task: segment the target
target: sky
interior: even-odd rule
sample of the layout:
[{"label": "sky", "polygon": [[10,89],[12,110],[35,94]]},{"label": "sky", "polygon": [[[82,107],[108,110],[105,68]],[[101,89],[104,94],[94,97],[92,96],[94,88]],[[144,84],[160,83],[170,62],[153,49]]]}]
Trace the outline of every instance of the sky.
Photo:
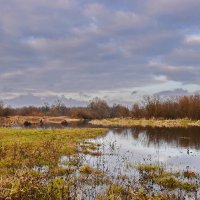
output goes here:
[{"label": "sky", "polygon": [[95,97],[99,97],[111,103],[120,103],[130,105],[135,101],[139,101],[144,95],[159,95],[166,96],[195,94],[200,92],[200,16],[199,12],[200,0],[69,0],[5,0],[0,7],[0,99],[12,106],[35,105],[40,105],[46,101],[51,102],[58,98],[70,106],[84,105]]}]

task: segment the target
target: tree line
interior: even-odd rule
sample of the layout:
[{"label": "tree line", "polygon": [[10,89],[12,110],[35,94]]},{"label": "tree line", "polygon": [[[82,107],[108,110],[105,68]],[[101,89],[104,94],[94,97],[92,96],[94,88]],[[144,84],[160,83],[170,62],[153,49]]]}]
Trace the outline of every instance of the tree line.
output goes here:
[{"label": "tree line", "polygon": [[140,102],[136,103],[135,102],[131,108],[120,104],[115,104],[111,106],[104,100],[96,98],[89,102],[86,107],[68,107],[60,100],[58,100],[52,105],[45,103],[41,106],[30,106],[26,107],[14,108],[7,106],[2,102],[0,102],[0,116],[13,116],[17,115],[24,116],[68,116],[72,118],[91,119],[116,118],[127,117],[140,118],[144,118],[148,119],[152,118],[161,119],[169,119],[186,118],[198,120],[200,119],[200,94],[196,95],[176,97],[163,99],[157,96],[147,96],[143,98]]}]

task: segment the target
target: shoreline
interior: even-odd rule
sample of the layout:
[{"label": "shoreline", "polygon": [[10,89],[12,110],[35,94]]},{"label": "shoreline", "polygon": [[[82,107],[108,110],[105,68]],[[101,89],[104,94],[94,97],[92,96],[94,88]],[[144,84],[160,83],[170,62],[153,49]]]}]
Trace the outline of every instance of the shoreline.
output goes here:
[{"label": "shoreline", "polygon": [[9,127],[16,124],[21,125],[26,121],[31,122],[31,124],[36,124],[34,125],[40,124],[40,120],[42,120],[44,124],[47,123],[57,124],[61,124],[64,120],[70,123],[77,123],[81,122],[88,121],[88,124],[105,127],[138,127],[136,126],[145,127],[164,127],[168,128],[179,127],[200,127],[200,120],[182,119],[147,119],[141,118],[143,119],[129,118],[118,118],[98,119],[90,120],[80,119],[70,118],[67,116],[12,116],[8,117],[0,117],[0,125],[5,127]]},{"label": "shoreline", "polygon": [[14,124],[23,125],[24,122],[27,121],[32,123],[30,124],[40,124],[40,120],[44,121],[42,122],[44,123],[48,123],[61,124],[62,121],[73,122],[80,122],[84,120],[82,119],[80,119],[70,118],[66,116],[10,116],[8,117],[0,117],[0,124],[3,125],[10,127],[10,126]]},{"label": "shoreline", "polygon": [[200,120],[196,120],[182,119],[169,120],[149,119],[140,119],[122,118],[115,118],[111,119],[93,120],[89,121],[90,124],[94,125],[98,125],[104,127],[112,126],[119,127],[137,127],[135,126],[145,127],[149,126],[150,127],[164,127],[168,128],[177,127],[200,127]]}]

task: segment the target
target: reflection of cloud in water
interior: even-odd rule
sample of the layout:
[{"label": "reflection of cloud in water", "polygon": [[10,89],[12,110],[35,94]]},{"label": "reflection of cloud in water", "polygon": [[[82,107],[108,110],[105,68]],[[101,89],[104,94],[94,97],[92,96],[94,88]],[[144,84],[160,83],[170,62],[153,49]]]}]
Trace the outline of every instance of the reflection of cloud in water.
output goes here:
[{"label": "reflection of cloud in water", "polygon": [[191,155],[181,155],[173,157],[168,160],[168,165],[169,165],[176,169],[181,169],[184,168],[185,170],[188,165],[191,169],[195,170],[200,171],[200,154],[198,153],[199,154]]},{"label": "reflection of cloud in water", "polygon": [[109,148],[110,143],[115,142],[115,146],[117,147],[117,151],[118,157],[122,157],[118,160],[116,154],[112,156],[107,156],[106,160],[109,164],[111,169],[113,165],[119,164],[115,162],[122,162],[123,158],[133,163],[142,162],[161,162],[169,168],[171,167],[179,169],[185,169],[188,165],[193,169],[200,170],[200,152],[199,129],[192,128],[184,129],[180,129],[174,128],[170,129],[152,128],[137,128],[133,129],[110,129],[107,135],[97,140],[105,145],[105,150],[107,154],[112,154]]},{"label": "reflection of cloud in water", "polygon": [[161,146],[167,143],[167,146],[176,147],[180,147],[196,149],[200,149],[200,128],[196,127],[184,128],[155,128],[149,127],[145,128],[137,127],[138,128],[128,129],[112,129],[112,131],[114,135],[118,134],[122,134],[125,138],[125,136],[129,138],[131,133],[133,139],[140,142],[144,146],[149,146],[153,145],[154,148],[156,145]]}]

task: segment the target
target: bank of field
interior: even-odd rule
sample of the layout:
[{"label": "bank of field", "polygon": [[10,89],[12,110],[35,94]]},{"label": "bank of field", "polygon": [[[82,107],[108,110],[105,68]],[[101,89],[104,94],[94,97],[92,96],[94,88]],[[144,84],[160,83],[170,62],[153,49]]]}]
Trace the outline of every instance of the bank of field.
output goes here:
[{"label": "bank of field", "polygon": [[196,121],[188,119],[179,119],[171,120],[147,119],[142,119],[124,118],[112,118],[114,119],[110,119],[94,120],[90,121],[89,123],[94,125],[105,126],[125,127],[132,127],[139,126],[144,127],[148,126],[153,127],[166,127],[170,128],[175,127],[198,127],[196,126],[200,127],[200,120]]},{"label": "bank of field", "polygon": [[99,128],[91,129],[74,129],[48,130],[26,129],[18,129],[4,128],[0,128],[0,173],[3,174],[19,168],[25,167],[32,168],[30,167],[41,166],[46,165],[51,167],[53,166],[57,166],[59,160],[61,156],[66,155],[72,155],[77,153],[77,147],[79,143],[87,139],[96,137],[101,135],[105,133],[107,129],[97,129]]}]

